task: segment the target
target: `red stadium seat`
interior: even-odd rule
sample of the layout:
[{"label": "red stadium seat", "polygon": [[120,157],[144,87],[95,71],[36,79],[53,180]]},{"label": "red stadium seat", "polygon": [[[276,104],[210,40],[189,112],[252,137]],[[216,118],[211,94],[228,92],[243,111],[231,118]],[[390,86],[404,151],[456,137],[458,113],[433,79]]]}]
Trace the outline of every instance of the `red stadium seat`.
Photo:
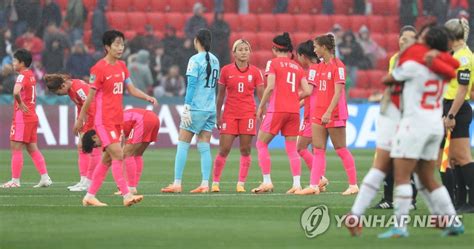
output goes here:
[{"label": "red stadium seat", "polygon": [[261,50],[271,51],[272,47],[273,47],[272,43],[273,39],[276,35],[275,33],[267,32],[261,32],[257,33],[257,38],[258,46],[260,49]]},{"label": "red stadium seat", "polygon": [[93,12],[91,11],[89,11],[88,14],[86,21],[84,25],[84,29],[87,30],[91,30],[92,28],[92,20]]},{"label": "red stadium seat", "polygon": [[386,16],[384,17],[385,21],[386,32],[391,33],[399,33],[401,27],[400,26],[399,21],[399,17],[397,16]]},{"label": "red stadium seat", "polygon": [[153,27],[154,31],[158,31],[163,32],[165,29],[165,19],[164,14],[156,12],[152,12],[150,13],[146,13],[145,15],[147,19],[147,23],[151,24]]},{"label": "red stadium seat", "polygon": [[314,31],[312,32],[322,33],[326,33],[330,31],[331,31],[334,21],[330,16],[324,15],[314,15],[316,16],[312,16],[313,21]]},{"label": "red stadium seat", "polygon": [[92,42],[91,39],[91,35],[92,31],[90,30],[85,30],[84,32],[83,41],[85,45],[86,43],[86,46],[91,47]]},{"label": "red stadium seat", "polygon": [[368,71],[362,70],[358,70],[357,73],[357,82],[356,87],[358,88],[362,88],[369,89],[370,87],[370,81],[369,76],[367,72]]},{"label": "red stadium seat", "polygon": [[97,0],[83,0],[83,4],[85,7],[89,12],[93,12],[94,8],[95,9],[97,5]]},{"label": "red stadium seat", "polygon": [[384,19],[386,17],[382,16],[368,15],[370,16],[367,16],[367,25],[371,33],[384,33],[388,31],[386,31],[386,27],[384,24],[386,23]]},{"label": "red stadium seat", "polygon": [[385,34],[377,33],[371,33],[371,38],[380,46],[384,48],[386,48],[386,41]]},{"label": "red stadium seat", "polygon": [[252,51],[256,51],[259,49],[258,45],[257,34],[254,32],[241,32],[238,37],[235,38],[232,42],[232,44],[235,40],[239,39],[243,39],[247,40],[250,44],[251,45],[251,49]]},{"label": "red stadium seat", "polygon": [[144,32],[145,30],[145,25],[147,25],[149,23],[147,19],[147,15],[144,14],[146,13],[140,12],[129,12],[128,14],[127,12],[128,18],[128,23],[130,28],[139,33]]},{"label": "red stadium seat", "polygon": [[240,19],[239,22],[241,26],[240,30],[243,31],[252,32],[256,32],[258,29],[258,23],[257,16],[254,14],[249,14],[245,15],[238,15],[239,19]]},{"label": "red stadium seat", "polygon": [[302,32],[307,32],[309,33],[314,32],[314,27],[313,16],[309,15],[295,15],[295,19],[296,27],[297,31]]},{"label": "red stadium seat", "polygon": [[259,31],[264,32],[275,32],[277,28],[277,24],[275,20],[275,15],[269,14],[259,14],[261,15],[257,15],[257,17],[259,25]]},{"label": "red stadium seat", "polygon": [[382,59],[377,60],[375,67],[375,69],[380,70],[388,71],[389,67],[389,63],[390,57],[395,53],[387,53],[387,57]]},{"label": "red stadium seat", "polygon": [[178,12],[185,13],[192,12],[193,8],[194,2],[193,0],[189,1],[190,0],[178,0],[180,1],[174,0],[170,0],[169,3],[169,12]]},{"label": "red stadium seat", "polygon": [[392,16],[397,16],[399,15],[400,1],[398,1],[386,0],[388,5],[387,11],[388,9],[389,13],[388,14]]},{"label": "red stadium seat", "polygon": [[249,1],[249,12],[252,13],[258,13],[256,14],[265,13],[272,13],[272,11],[274,7],[274,0],[260,0],[256,1],[254,0],[252,1],[253,0]]},{"label": "red stadium seat", "polygon": [[371,94],[371,90],[362,88],[351,88],[349,91],[349,97],[353,99],[368,99]]},{"label": "red stadium seat", "polygon": [[279,15],[275,15],[278,29],[278,31],[283,32],[294,32],[296,29],[295,20],[293,16],[294,15],[286,14],[277,14]]},{"label": "red stadium seat", "polygon": [[151,0],[150,3],[150,5],[151,11],[156,12],[168,12],[170,7],[169,6],[169,0]]},{"label": "red stadium seat", "polygon": [[370,83],[370,87],[373,89],[382,89],[385,87],[382,83],[382,79],[387,73],[386,71],[380,70],[368,70],[367,72],[369,79]]},{"label": "red stadium seat", "polygon": [[372,8],[372,14],[375,15],[382,15],[387,16],[385,15],[390,15],[391,10],[389,9],[390,7],[390,3],[389,5],[390,0],[371,0]]},{"label": "red stadium seat", "polygon": [[261,51],[254,52],[251,56],[251,62],[252,64],[258,66],[262,71],[263,74],[264,72],[267,61],[273,58],[273,55],[271,51],[265,51],[261,50]]},{"label": "red stadium seat", "polygon": [[353,0],[339,0],[334,2],[334,13],[337,15],[347,15],[351,14],[350,11],[353,7]]},{"label": "red stadium seat", "polygon": [[166,13],[165,16],[166,24],[168,24],[173,27],[178,31],[180,31],[184,30],[185,23],[187,19],[186,19],[184,15],[180,13]]},{"label": "red stadium seat", "polygon": [[386,34],[386,47],[385,47],[387,51],[398,51],[399,49],[399,41],[398,43],[399,38],[399,34],[397,33]]},{"label": "red stadium seat", "polygon": [[238,1],[226,0],[224,0],[224,9],[225,13],[236,13],[237,11],[237,7]]},{"label": "red stadium seat", "polygon": [[322,3],[321,1],[309,0],[290,0],[288,6],[288,12],[294,14],[314,14],[319,12],[322,8]]},{"label": "red stadium seat", "polygon": [[235,32],[242,31],[241,29],[240,20],[238,14],[232,13],[225,13],[224,16],[224,20],[229,24],[231,31]]},{"label": "red stadium seat", "polygon": [[131,40],[137,35],[137,32],[134,30],[128,30],[124,32],[125,39],[130,41]]},{"label": "red stadium seat", "polygon": [[[350,21],[348,17],[349,16],[343,15],[334,15],[329,17],[332,19],[333,24],[339,24],[342,28],[345,31],[349,30],[351,27]],[[332,29],[332,24],[331,26]]]},{"label": "red stadium seat", "polygon": [[352,15],[353,16],[349,16],[349,20],[351,25],[351,28],[353,32],[358,32],[361,27],[365,25],[366,26],[368,26],[368,20],[366,16]]},{"label": "red stadium seat", "polygon": [[[203,15],[208,24],[212,24],[214,20],[214,13],[206,13]],[[233,29],[232,32],[234,31]]]},{"label": "red stadium seat", "polygon": [[294,49],[295,49],[294,53],[296,53],[296,50],[299,44],[308,40],[312,40],[315,38],[311,36],[314,34],[310,33],[302,32],[296,32],[298,33],[294,33],[290,34],[291,39],[293,44]]},{"label": "red stadium seat", "polygon": [[142,11],[140,12],[148,11],[152,8],[151,7],[150,1],[156,1],[154,0],[133,0],[133,9],[136,11]]},{"label": "red stadium seat", "polygon": [[107,12],[106,15],[108,23],[112,29],[113,28],[122,30],[126,30],[128,29],[128,25],[127,16],[125,12]]},{"label": "red stadium seat", "polygon": [[131,9],[132,3],[132,1],[130,0],[112,0],[110,6],[111,6],[113,11],[125,11],[125,12]]}]

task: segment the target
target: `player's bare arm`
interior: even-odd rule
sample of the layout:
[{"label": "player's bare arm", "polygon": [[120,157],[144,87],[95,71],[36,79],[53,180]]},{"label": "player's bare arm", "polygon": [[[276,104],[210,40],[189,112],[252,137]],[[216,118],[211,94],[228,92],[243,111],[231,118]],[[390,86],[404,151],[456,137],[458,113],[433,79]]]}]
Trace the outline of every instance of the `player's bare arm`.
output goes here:
[{"label": "player's bare arm", "polygon": [[339,102],[342,92],[344,88],[344,84],[335,84],[335,91],[333,97],[329,106],[325,113],[322,117],[322,123],[325,124],[329,123],[330,122],[331,114]]},{"label": "player's bare arm", "polygon": [[154,105],[154,106],[158,106],[159,103],[158,103],[157,99],[146,94],[139,89],[135,87],[132,83],[128,83],[130,84],[127,84],[127,89],[130,94],[131,95],[135,97],[146,101]]},{"label": "player's bare arm", "polygon": [[303,78],[301,81],[301,92],[300,90],[299,95],[300,99],[303,99],[307,97],[308,96],[310,96],[313,90],[313,85],[310,85],[306,79],[307,78]]},{"label": "player's bare arm", "polygon": [[260,102],[259,107],[257,111],[257,119],[262,120],[262,117],[266,109],[266,104],[274,89],[275,85],[275,76],[274,74],[270,74],[267,78],[267,86],[264,91],[263,94],[262,98]]},{"label": "player's bare arm", "polygon": [[24,104],[20,95],[21,89],[22,89],[22,85],[18,84],[15,84],[14,88],[13,93],[14,98],[22,112],[26,113],[30,112],[29,111],[28,107]]},{"label": "player's bare arm", "polygon": [[221,112],[222,114],[222,106],[224,101],[225,93],[225,86],[221,84],[218,84],[218,93],[216,101],[216,111],[217,123],[216,125],[219,130],[221,129],[222,121]]},{"label": "player's bare arm", "polygon": [[90,88],[89,93],[77,119],[73,130],[74,134],[78,134],[80,130],[81,130],[83,125],[86,120],[87,113],[89,109],[92,102],[95,98],[96,93],[96,89],[92,88]]}]

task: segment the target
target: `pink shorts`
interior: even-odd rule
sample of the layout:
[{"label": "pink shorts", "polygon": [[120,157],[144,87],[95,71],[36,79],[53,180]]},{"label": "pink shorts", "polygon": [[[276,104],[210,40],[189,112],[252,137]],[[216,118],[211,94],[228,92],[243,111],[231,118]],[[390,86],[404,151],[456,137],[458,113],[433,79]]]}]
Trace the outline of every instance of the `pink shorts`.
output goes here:
[{"label": "pink shorts", "polygon": [[96,132],[101,140],[102,146],[104,149],[109,145],[115,143],[120,143],[122,139],[123,133],[123,129],[122,125],[118,124],[120,125],[97,125],[95,126]]},{"label": "pink shorts", "polygon": [[303,137],[312,138],[312,128],[311,121],[309,119],[305,119],[301,125],[299,133],[299,136]]},{"label": "pink shorts", "polygon": [[315,124],[317,124],[325,127],[326,128],[334,128],[345,127],[346,125],[346,120],[332,120],[327,124],[323,125],[321,119],[314,117],[312,119],[312,123]]},{"label": "pink shorts", "polygon": [[37,141],[37,132],[38,122],[29,122],[27,123],[12,123],[12,124],[10,132],[10,139],[11,141],[27,143],[36,143]]},{"label": "pink shorts", "polygon": [[239,135],[256,135],[256,119],[254,118],[244,118],[240,119],[228,118],[224,118],[220,132],[220,134]]},{"label": "pink shorts", "polygon": [[264,119],[260,128],[263,131],[271,134],[276,136],[280,131],[282,136],[298,136],[299,130],[299,113],[272,113],[270,112],[265,115]]},{"label": "pink shorts", "polygon": [[143,122],[137,123],[135,125],[129,132],[124,134],[127,139],[125,144],[130,144],[149,143],[157,141],[157,136],[160,126],[160,122],[156,115],[152,114],[153,115],[146,115],[149,113],[146,113],[143,118]]}]

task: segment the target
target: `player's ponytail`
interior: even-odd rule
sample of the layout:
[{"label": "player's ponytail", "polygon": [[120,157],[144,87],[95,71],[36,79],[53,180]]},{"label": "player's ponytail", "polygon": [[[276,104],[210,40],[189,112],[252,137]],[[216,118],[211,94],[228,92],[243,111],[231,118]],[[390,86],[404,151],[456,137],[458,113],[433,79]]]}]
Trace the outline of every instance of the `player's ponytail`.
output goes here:
[{"label": "player's ponytail", "polygon": [[49,91],[54,93],[56,91],[59,89],[60,89],[61,85],[71,78],[70,77],[70,76],[63,74],[46,74],[44,77],[45,82],[47,87]]},{"label": "player's ponytail", "polygon": [[206,29],[200,29],[197,33],[196,38],[197,40],[205,50],[206,52],[205,58],[207,62],[206,71],[207,76],[206,77],[206,82],[208,83],[210,78],[212,69],[211,70],[210,57],[209,52],[211,48],[212,38],[210,30]]},{"label": "player's ponytail", "polygon": [[465,42],[467,41],[469,34],[470,31],[469,24],[468,20],[464,18],[455,18],[447,21],[444,26],[446,27],[448,31],[452,33],[452,34],[455,38],[455,40],[462,40]]},{"label": "player's ponytail", "polygon": [[335,56],[336,46],[335,38],[334,34],[330,33],[316,37],[314,41],[320,46],[323,46],[332,53],[333,56]]},{"label": "player's ponytail", "polygon": [[273,38],[273,49],[274,49],[279,52],[286,52],[291,54],[291,59],[295,58],[294,57],[293,53],[293,47],[292,42],[290,36],[288,32],[285,32],[281,35],[279,35]]}]

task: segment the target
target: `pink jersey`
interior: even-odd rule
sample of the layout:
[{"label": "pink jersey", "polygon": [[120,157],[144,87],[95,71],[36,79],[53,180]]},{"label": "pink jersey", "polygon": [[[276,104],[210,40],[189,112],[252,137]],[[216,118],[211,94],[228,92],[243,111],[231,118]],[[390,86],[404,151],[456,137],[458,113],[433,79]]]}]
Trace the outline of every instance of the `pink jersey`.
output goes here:
[{"label": "pink jersey", "polygon": [[145,109],[136,108],[132,108],[124,111],[124,134],[127,136],[133,128],[135,126],[139,123],[143,126],[145,113],[150,112],[154,114],[153,112]]},{"label": "pink jersey", "polygon": [[244,71],[240,71],[238,67],[233,63],[225,66],[221,69],[221,73],[219,83],[220,84],[226,87],[226,97],[223,118],[232,118],[236,119],[241,118],[248,118],[255,117],[256,113],[256,107],[254,95],[255,88],[260,85],[263,86],[263,77],[259,69],[253,65],[249,65]]},{"label": "pink jersey", "polygon": [[96,106],[95,125],[116,125],[123,124],[123,92],[124,84],[130,82],[128,69],[123,61],[118,61],[114,64],[108,64],[104,59],[100,59],[91,69],[90,81],[91,87],[97,90],[95,100]]},{"label": "pink jersey", "polygon": [[[319,64],[311,66],[308,75],[308,82],[314,86],[312,100],[313,98],[312,108],[311,112],[314,117],[321,119],[324,114],[327,110],[331,102],[335,92],[335,84],[345,84],[345,66],[339,59],[335,58],[327,63],[323,62]],[[334,109],[331,116],[331,120],[348,120],[348,113],[344,87],[338,103]]]},{"label": "pink jersey", "polygon": [[301,80],[305,77],[305,73],[299,64],[287,57],[277,57],[267,62],[265,73],[266,76],[271,75],[275,75],[275,86],[268,105],[267,112],[299,113],[299,96],[298,92],[301,84]]},{"label": "pink jersey", "polygon": [[20,94],[21,98],[23,102],[28,108],[29,112],[25,113],[19,109],[19,106],[16,100],[14,100],[14,108],[13,123],[24,123],[37,122],[38,119],[35,108],[36,106],[36,80],[32,71],[28,69],[26,69],[19,74],[16,80],[15,85],[21,85],[22,87]]}]

